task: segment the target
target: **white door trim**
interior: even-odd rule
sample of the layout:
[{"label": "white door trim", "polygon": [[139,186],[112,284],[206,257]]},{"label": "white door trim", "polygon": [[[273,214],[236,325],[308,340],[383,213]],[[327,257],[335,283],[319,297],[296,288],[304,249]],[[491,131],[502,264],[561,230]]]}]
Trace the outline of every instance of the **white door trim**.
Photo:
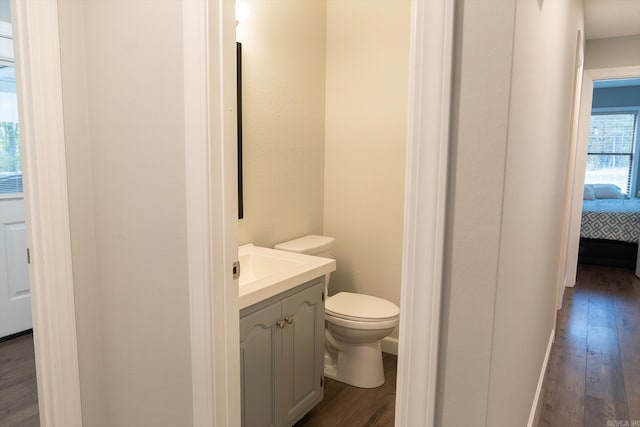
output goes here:
[{"label": "white door trim", "polygon": [[187,200],[187,219],[191,333],[193,410],[194,426],[236,426],[240,424],[239,315],[237,282],[232,279],[232,263],[237,260],[237,194],[236,155],[235,14],[235,2],[212,2],[205,0],[184,0],[183,5],[183,24],[185,103],[185,133]]},{"label": "white door trim", "polygon": [[588,136],[591,113],[594,81],[598,80],[640,77],[640,66],[629,66],[625,67],[616,67],[597,69],[584,69],[580,106],[580,116],[578,126],[577,148],[575,152],[575,171],[573,183],[571,213],[566,264],[565,285],[569,287],[575,286],[576,280],[579,244],[584,182],[588,143]]},{"label": "white door trim", "polygon": [[15,1],[11,3],[16,56],[15,60],[18,90],[25,190],[26,216],[28,227],[28,243],[31,253],[30,277],[32,294],[32,308],[39,405],[41,427],[64,426],[69,427],[81,426],[81,409],[69,219],[61,79],[57,5],[55,0],[43,1]]},{"label": "white door trim", "polygon": [[396,411],[395,424],[399,426],[433,426],[435,421],[436,387],[440,327],[440,315],[443,262],[448,152],[449,145],[454,19],[454,0],[412,2],[412,11],[409,114],[407,151],[401,308]]}]

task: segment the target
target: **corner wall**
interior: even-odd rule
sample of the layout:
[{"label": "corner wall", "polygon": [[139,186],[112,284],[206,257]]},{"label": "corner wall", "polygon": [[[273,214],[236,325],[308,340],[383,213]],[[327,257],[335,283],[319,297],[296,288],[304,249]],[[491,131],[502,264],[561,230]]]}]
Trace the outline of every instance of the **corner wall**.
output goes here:
[{"label": "corner wall", "polygon": [[462,1],[457,16],[453,125],[445,274],[437,425],[455,426],[470,425],[493,427],[527,425],[548,342],[554,326],[556,281],[561,247],[558,237],[562,223],[568,158],[577,31],[583,28],[582,2],[523,1],[519,0],[481,2]]},{"label": "corner wall", "polygon": [[399,305],[401,272],[409,62],[410,1],[368,0],[343,1],[329,0],[327,4],[327,54],[324,233],[337,239],[335,251],[338,267],[331,280],[330,295],[342,291],[359,292],[384,298]]},{"label": "corner wall", "polygon": [[239,221],[239,244],[252,242],[257,245],[271,247],[275,244],[308,234],[322,234],[324,154],[324,129],[326,8],[324,0],[246,0],[242,2],[251,10],[248,19],[237,26],[238,41],[242,42],[243,140],[244,218]]}]

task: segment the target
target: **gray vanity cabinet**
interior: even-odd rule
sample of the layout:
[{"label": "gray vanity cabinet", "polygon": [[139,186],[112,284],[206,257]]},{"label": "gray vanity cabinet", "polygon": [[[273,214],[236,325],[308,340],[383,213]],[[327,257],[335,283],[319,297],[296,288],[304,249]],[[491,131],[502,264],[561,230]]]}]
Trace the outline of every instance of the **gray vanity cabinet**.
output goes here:
[{"label": "gray vanity cabinet", "polygon": [[240,328],[241,367],[242,423],[244,427],[289,426],[296,422],[323,398],[324,317],[323,279],[317,279],[241,311]]}]

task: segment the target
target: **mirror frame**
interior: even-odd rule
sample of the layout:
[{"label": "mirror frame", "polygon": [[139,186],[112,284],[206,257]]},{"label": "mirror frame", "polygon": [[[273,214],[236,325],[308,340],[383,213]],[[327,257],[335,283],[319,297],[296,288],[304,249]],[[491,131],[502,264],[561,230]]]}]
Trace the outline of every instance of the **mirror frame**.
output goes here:
[{"label": "mirror frame", "polygon": [[241,219],[244,217],[243,200],[243,177],[242,136],[242,45],[240,42],[236,42],[236,57],[237,107],[237,166],[238,196],[238,218]]}]

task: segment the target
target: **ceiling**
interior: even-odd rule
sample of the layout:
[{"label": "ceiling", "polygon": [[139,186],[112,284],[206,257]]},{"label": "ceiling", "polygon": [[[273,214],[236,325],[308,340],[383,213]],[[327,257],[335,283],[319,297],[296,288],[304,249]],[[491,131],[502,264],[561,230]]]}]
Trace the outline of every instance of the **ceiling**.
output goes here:
[{"label": "ceiling", "polygon": [[587,40],[613,37],[617,37],[640,34],[640,0],[584,0],[585,16],[585,37]]}]

